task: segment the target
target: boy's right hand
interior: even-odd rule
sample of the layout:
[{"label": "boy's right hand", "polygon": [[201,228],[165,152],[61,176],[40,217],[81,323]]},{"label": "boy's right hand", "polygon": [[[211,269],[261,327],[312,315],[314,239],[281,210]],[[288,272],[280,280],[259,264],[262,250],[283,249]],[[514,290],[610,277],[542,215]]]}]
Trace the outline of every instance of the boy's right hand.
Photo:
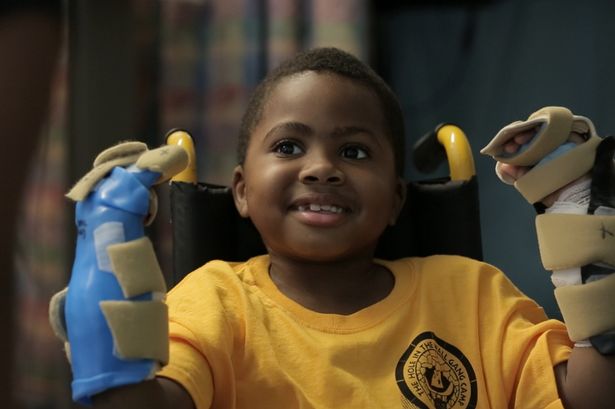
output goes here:
[{"label": "boy's right hand", "polygon": [[108,389],[149,379],[168,358],[168,327],[166,306],[163,301],[166,291],[166,286],[151,243],[144,233],[144,223],[151,222],[155,214],[155,196],[150,190],[152,185],[168,179],[187,165],[187,156],[181,147],[167,146],[152,150],[138,142],[126,142],[106,150],[95,159],[93,169],[76,184],[67,196],[76,201],[76,220],[78,235],[74,264],[68,289],[52,297],[50,308],[51,323],[57,334],[67,342],[67,352],[73,371],[73,400],[88,404],[92,396]]}]

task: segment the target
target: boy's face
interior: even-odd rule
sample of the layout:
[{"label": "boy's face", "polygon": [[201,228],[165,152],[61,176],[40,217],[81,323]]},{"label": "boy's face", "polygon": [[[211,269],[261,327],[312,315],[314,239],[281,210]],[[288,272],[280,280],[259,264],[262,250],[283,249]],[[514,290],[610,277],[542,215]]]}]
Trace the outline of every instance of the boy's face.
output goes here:
[{"label": "boy's face", "polygon": [[259,231],[271,255],[314,261],[334,261],[373,251],[380,235],[387,225],[395,221],[405,196],[405,184],[396,175],[392,146],[385,133],[386,128],[378,97],[370,89],[347,78],[328,73],[317,73],[309,71],[281,80],[273,89],[264,107],[262,117],[252,133],[244,165],[236,167],[233,183],[233,190],[237,207],[242,216],[251,218]]}]

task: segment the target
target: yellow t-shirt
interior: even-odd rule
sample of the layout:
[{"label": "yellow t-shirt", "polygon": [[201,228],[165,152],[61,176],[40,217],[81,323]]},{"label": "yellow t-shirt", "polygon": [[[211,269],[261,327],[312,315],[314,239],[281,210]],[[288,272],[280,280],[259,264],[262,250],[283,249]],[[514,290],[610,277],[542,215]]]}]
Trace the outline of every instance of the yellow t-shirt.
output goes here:
[{"label": "yellow t-shirt", "polygon": [[198,409],[213,408],[316,408],[320,409],[347,408],[561,408],[552,367],[568,358],[571,348],[564,324],[547,318],[540,307],[522,294],[500,271],[486,264],[455,256],[401,259],[393,262],[379,261],[395,275],[395,285],[390,295],[378,303],[350,315],[323,314],[306,309],[283,295],[268,276],[269,257],[260,256],[243,263],[211,262],[192,273],[169,293],[171,360],[159,375],[171,378],[183,385],[191,395]]}]

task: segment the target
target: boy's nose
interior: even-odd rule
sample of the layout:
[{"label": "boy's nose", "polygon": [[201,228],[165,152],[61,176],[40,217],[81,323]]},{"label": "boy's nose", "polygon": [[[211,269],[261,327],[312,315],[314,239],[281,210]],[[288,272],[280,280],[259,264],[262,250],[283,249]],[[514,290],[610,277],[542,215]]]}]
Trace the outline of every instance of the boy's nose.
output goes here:
[{"label": "boy's nose", "polygon": [[319,158],[315,160],[312,160],[304,166],[299,175],[301,182],[308,184],[314,184],[318,183],[325,184],[331,184],[335,185],[343,183],[344,179],[344,173],[327,158]]}]

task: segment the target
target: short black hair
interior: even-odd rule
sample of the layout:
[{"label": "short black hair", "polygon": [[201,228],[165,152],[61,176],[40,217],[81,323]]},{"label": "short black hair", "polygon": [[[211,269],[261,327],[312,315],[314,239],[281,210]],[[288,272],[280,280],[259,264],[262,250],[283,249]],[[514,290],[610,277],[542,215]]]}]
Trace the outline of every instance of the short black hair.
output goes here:
[{"label": "short black hair", "polygon": [[247,149],[251,134],[261,118],[265,104],[271,92],[281,80],[303,72],[310,71],[336,74],[350,79],[368,87],[379,97],[388,132],[388,136],[394,152],[396,173],[403,177],[405,157],[405,135],[403,114],[398,99],[388,85],[374,70],[354,56],[344,51],[330,47],[312,49],[299,53],[279,66],[268,74],[255,90],[250,99],[240,127],[237,149],[237,157],[239,165],[244,163]]}]

